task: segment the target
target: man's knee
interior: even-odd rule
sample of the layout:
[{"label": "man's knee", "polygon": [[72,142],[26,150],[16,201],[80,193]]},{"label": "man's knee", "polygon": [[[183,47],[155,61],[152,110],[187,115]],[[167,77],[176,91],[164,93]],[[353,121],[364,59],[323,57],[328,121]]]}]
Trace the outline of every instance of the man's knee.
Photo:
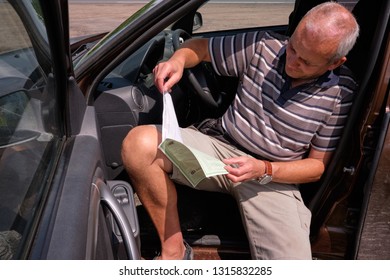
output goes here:
[{"label": "man's knee", "polygon": [[139,163],[141,159],[144,159],[148,157],[148,155],[155,155],[160,140],[160,136],[155,126],[139,126],[132,129],[123,140],[122,145],[121,153],[123,162],[128,167],[134,159]]}]

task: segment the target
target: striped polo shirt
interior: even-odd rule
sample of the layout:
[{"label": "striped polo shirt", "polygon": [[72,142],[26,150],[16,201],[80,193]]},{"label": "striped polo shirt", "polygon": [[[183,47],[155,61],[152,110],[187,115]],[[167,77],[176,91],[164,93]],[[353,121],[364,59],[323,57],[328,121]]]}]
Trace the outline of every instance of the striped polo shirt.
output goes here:
[{"label": "striped polo shirt", "polygon": [[290,79],[285,73],[285,50],[289,39],[285,36],[271,32],[260,31],[240,34],[232,36],[210,38],[209,48],[214,69],[220,75],[238,77],[240,81],[235,99],[222,118],[224,128],[231,138],[244,148],[253,153],[273,161],[287,161],[305,158],[311,148],[321,151],[333,151],[336,147],[346,121],[357,85],[350,70],[344,66],[328,72],[310,83],[293,88],[290,87]]}]

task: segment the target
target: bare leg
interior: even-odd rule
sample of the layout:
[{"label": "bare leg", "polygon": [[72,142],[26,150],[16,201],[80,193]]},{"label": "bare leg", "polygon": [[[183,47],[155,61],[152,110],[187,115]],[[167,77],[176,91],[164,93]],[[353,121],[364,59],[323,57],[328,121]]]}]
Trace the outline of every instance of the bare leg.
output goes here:
[{"label": "bare leg", "polygon": [[172,164],[158,148],[161,138],[161,134],[155,126],[139,126],[131,130],[124,140],[122,146],[122,158],[124,166],[130,177],[133,186],[142,203],[149,214],[157,230],[161,243],[162,248],[161,255],[161,259],[183,259],[185,248],[183,244],[183,238],[180,227],[177,206],[177,194],[174,184],[170,179],[167,174],[172,171]]}]

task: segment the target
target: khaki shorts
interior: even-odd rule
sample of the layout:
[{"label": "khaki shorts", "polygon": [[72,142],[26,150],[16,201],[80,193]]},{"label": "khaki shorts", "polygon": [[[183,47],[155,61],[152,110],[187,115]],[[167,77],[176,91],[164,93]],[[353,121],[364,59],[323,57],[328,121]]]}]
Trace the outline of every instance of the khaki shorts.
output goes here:
[{"label": "khaki shorts", "polygon": [[[245,229],[248,237],[252,258],[257,259],[311,259],[311,249],[309,239],[309,233],[311,217],[311,213],[304,204],[297,185],[291,184],[284,184],[272,182],[262,186],[255,180],[238,183],[232,183],[223,174],[202,180],[195,188],[200,190],[229,193],[237,200]],[[194,127],[181,129],[183,142],[188,145],[210,155],[220,159],[241,156],[250,156],[235,147],[200,132]],[[186,186],[192,186],[174,165],[171,177],[173,181]]]}]

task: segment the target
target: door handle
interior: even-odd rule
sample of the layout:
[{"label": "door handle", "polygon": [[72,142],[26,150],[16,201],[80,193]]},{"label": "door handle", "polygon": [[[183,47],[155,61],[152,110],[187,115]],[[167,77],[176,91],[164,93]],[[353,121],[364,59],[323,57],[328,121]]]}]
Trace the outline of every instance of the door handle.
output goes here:
[{"label": "door handle", "polygon": [[140,252],[139,248],[130,223],[126,216],[122,207],[112,193],[110,189],[106,183],[103,180],[99,179],[96,182],[96,186],[100,193],[100,197],[101,201],[109,210],[112,214],[121,232],[125,248],[130,259],[137,260],[141,259]]}]

